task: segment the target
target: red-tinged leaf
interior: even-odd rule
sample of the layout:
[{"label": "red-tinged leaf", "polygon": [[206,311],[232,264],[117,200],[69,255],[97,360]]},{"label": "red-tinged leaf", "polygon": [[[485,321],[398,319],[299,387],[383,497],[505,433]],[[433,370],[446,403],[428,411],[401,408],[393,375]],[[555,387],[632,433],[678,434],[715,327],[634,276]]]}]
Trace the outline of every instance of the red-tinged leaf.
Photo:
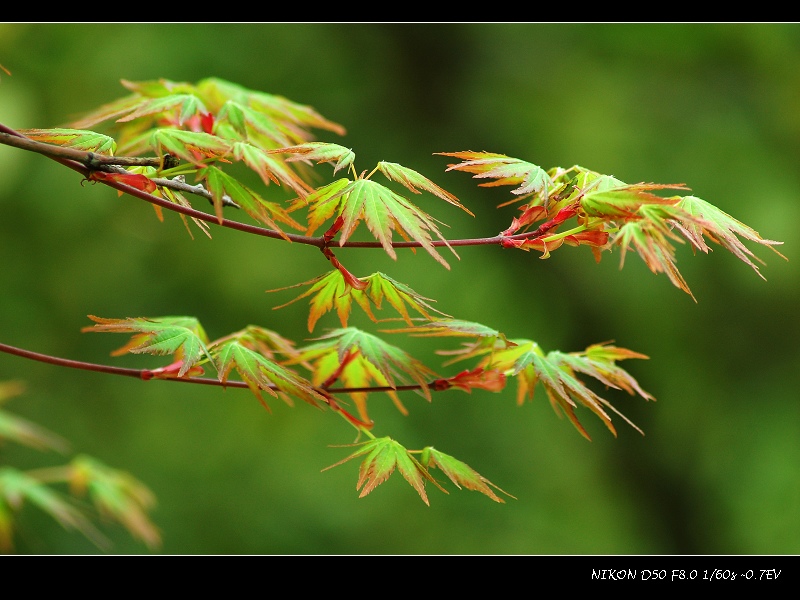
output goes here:
[{"label": "red-tinged leaf", "polygon": [[461,204],[456,197],[420,174],[416,171],[408,168],[396,163],[391,163],[382,161],[378,163],[378,169],[389,179],[400,183],[410,190],[415,193],[421,193],[419,190],[427,191],[448,202],[460,208],[472,216],[475,215]]},{"label": "red-tinged leaf", "polygon": [[113,156],[117,146],[116,141],[112,138],[106,135],[85,130],[64,128],[54,128],[52,129],[22,129],[17,131],[33,140],[41,142],[109,156]]},{"label": "red-tinged leaf", "polygon": [[[321,337],[314,343],[299,349],[299,357],[286,364],[304,361],[314,364],[312,381],[317,385],[330,381],[332,375],[336,376],[346,388],[366,388],[373,382],[379,386],[395,387],[399,384],[407,384],[411,381],[418,386],[418,392],[429,401],[431,400],[428,381],[436,377],[435,373],[419,361],[400,349],[385,342],[379,338],[355,328],[351,327],[334,330]],[[359,411],[365,422],[369,420],[366,409],[366,390],[350,394],[359,407]],[[407,412],[393,392],[388,393],[398,408],[403,414]]]},{"label": "red-tinged leaf", "polygon": [[502,391],[505,387],[506,383],[506,377],[504,373],[493,369],[486,370],[482,368],[477,368],[472,370],[465,370],[458,374],[452,377],[444,379],[440,379],[433,382],[432,387],[440,391],[448,389],[452,387],[456,387],[470,394],[473,389],[481,389],[494,392]]},{"label": "red-tinged leaf", "polygon": [[203,98],[206,103],[216,111],[220,111],[226,102],[233,101],[241,105],[251,107],[258,112],[267,116],[273,121],[281,124],[286,131],[292,133],[292,139],[299,142],[308,137],[307,128],[318,128],[334,132],[343,136],[346,132],[342,126],[327,119],[322,116],[309,106],[293,102],[284,97],[248,89],[240,85],[215,77],[200,80],[196,86],[196,90]]},{"label": "red-tinged leaf", "polygon": [[184,360],[177,360],[169,365],[159,368],[149,370],[150,377],[160,379],[166,379],[177,378],[181,376],[191,377],[192,376],[200,376],[204,374],[204,370],[203,367],[196,365],[184,372],[183,375],[179,375],[183,370],[184,364]]},{"label": "red-tinged leaf", "polygon": [[545,218],[547,214],[546,209],[540,205],[535,205],[533,206],[527,206],[523,207],[523,213],[519,218],[515,217],[512,219],[512,223],[510,227],[502,232],[501,235],[507,236],[512,235],[521,229],[526,227]]},{"label": "red-tinged leaf", "polygon": [[418,460],[411,455],[407,449],[394,440],[388,437],[383,437],[352,445],[360,448],[346,458],[328,467],[322,471],[341,465],[350,460],[361,456],[365,457],[360,466],[357,487],[362,498],[371,492],[379,485],[387,481],[395,469],[399,470],[408,483],[415,489],[423,501],[429,506],[429,502],[425,488],[425,482],[431,482],[444,492],[449,493],[441,487]]},{"label": "red-tinged leaf", "polygon": [[[144,175],[135,173],[123,173],[99,171],[91,171],[88,178],[90,181],[109,182],[113,182],[127,185],[148,193],[154,193],[157,186],[152,180]],[[120,195],[123,193],[120,191]]]},{"label": "red-tinged leaf", "polygon": [[651,271],[657,274],[662,272],[666,274],[674,285],[688,294],[696,301],[687,283],[676,267],[674,254],[675,249],[670,240],[683,244],[683,239],[653,221],[641,220],[625,222],[610,239],[610,244],[619,245],[621,249],[620,260],[620,268],[622,268],[628,248],[632,247],[640,256]]},{"label": "red-tinged leaf", "polygon": [[447,171],[453,170],[474,173],[473,178],[479,179],[492,178],[497,181],[478,184],[483,188],[504,185],[518,186],[511,193],[519,196],[534,193],[542,193],[546,198],[552,182],[547,172],[537,165],[501,154],[482,152],[465,151],[452,153],[435,153],[441,155],[462,159],[461,163],[448,165]]},{"label": "red-tinged leaf", "polygon": [[70,127],[81,130],[87,129],[105,121],[114,120],[123,115],[129,113],[148,100],[137,94],[132,94],[105,104],[94,110],[86,114],[81,118],[71,123]]},{"label": "red-tinged leaf", "polygon": [[341,169],[345,169],[353,164],[355,155],[352,149],[333,143],[317,142],[308,142],[302,144],[270,150],[269,154],[289,154],[293,155],[286,159],[287,162],[300,161],[316,161],[317,164],[328,162],[334,165],[334,174]]},{"label": "red-tinged leaf", "polygon": [[670,198],[666,198],[650,193],[654,190],[669,189],[687,189],[681,184],[657,184],[649,183],[625,184],[609,176],[601,176],[594,179],[584,188],[580,203],[581,209],[587,216],[608,219],[629,218],[635,216],[640,207],[647,205],[671,205],[676,202]]},{"label": "red-tinged leaf", "polygon": [[467,464],[439,451],[432,447],[426,447],[422,453],[421,464],[428,468],[434,467],[440,469],[459,489],[463,487],[469,490],[477,491],[487,496],[495,502],[504,503],[505,501],[494,493],[492,487],[512,498],[516,499],[481,475]]},{"label": "red-tinged leaf", "polygon": [[350,313],[352,300],[352,288],[346,283],[342,274],[339,270],[335,270],[308,281],[288,287],[270,290],[268,292],[281,291],[295,287],[310,285],[308,290],[287,303],[272,308],[276,310],[285,307],[305,297],[313,296],[310,301],[310,310],[307,324],[309,332],[312,332],[319,318],[327,312],[335,308],[342,326],[345,327]]},{"label": "red-tinged leaf", "polygon": [[177,362],[182,360],[182,364],[176,376],[184,377],[192,367],[205,357],[210,358],[207,347],[208,339],[204,330],[198,321],[192,317],[179,316],[173,317],[111,319],[88,315],[97,324],[85,327],[81,331],[91,332],[135,333],[129,343],[115,351],[111,355],[119,355],[129,352],[138,354],[145,353],[156,355],[174,355]]}]

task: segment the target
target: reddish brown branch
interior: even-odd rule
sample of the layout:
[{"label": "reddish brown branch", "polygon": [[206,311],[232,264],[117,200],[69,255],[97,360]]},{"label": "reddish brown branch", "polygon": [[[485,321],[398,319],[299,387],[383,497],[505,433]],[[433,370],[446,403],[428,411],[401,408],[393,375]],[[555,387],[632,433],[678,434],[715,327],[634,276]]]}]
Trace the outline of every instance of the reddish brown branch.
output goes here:
[{"label": "reddish brown branch", "polygon": [[[0,352],[18,356],[24,358],[58,366],[130,377],[146,381],[150,380],[173,381],[223,387],[248,388],[247,383],[239,381],[229,381],[223,382],[217,379],[201,377],[157,377],[152,370],[117,367],[62,358],[39,353],[9,345],[0,342]],[[410,391],[422,389],[420,385],[416,384],[397,386],[384,386],[349,388],[335,388],[315,389],[324,395],[332,393]],[[277,390],[277,386],[271,385],[270,388]]]}]

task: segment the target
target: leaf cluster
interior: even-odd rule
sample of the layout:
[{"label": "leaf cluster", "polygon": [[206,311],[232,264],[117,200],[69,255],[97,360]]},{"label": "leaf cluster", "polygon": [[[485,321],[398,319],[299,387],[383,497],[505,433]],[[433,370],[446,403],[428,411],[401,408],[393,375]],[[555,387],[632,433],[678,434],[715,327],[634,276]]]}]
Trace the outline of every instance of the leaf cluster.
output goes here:
[{"label": "leaf cluster", "polygon": [[[397,261],[399,247],[423,248],[439,265],[450,268],[438,248],[447,248],[455,258],[458,245],[495,245],[539,253],[542,259],[563,246],[588,246],[597,262],[605,252],[619,249],[621,267],[629,250],[637,253],[653,273],[664,273],[677,288],[693,295],[676,266],[676,245],[688,243],[692,250],[707,253],[717,244],[761,274],[746,241],[774,249],[780,242],[762,238],[755,230],[697,196],[677,194],[690,189],[683,184],[631,183],[578,166],[546,168],[499,153],[466,151],[436,153],[454,160],[445,170],[470,174],[481,187],[512,189],[499,208],[515,205],[518,211],[505,229],[492,237],[454,241],[443,236],[439,222],[409,199],[425,193],[475,216],[457,197],[412,168],[382,160],[370,172],[356,170],[354,150],[343,145],[314,140],[312,129],[343,135],[346,129],[304,105],[211,77],[194,84],[165,80],[122,83],[130,94],[95,110],[65,128],[25,130],[20,133],[43,144],[83,151],[89,179],[152,201],[160,219],[162,206],[179,205],[209,235],[208,215],[193,208],[190,198],[200,197],[211,203],[217,224],[229,225],[222,213],[239,208],[277,239],[315,245],[334,268],[311,279],[272,292],[307,286],[307,290],[277,309],[307,297],[310,306],[307,327],[310,334],[325,315],[335,310],[340,325],[301,346],[276,331],[256,324],[211,341],[195,316],[108,318],[89,316],[95,323],[84,331],[132,333],[130,341],[115,352],[171,356],[169,365],[143,371],[143,377],[195,381],[210,365],[219,385],[243,384],[268,408],[262,392],[291,403],[294,398],[338,413],[366,439],[347,460],[364,456],[357,485],[363,497],[397,470],[427,504],[426,482],[441,488],[429,471],[438,467],[456,486],[478,491],[499,502],[490,483],[463,463],[431,447],[411,452],[390,437],[375,437],[368,407],[370,394],[387,393],[401,413],[408,414],[399,392],[414,391],[429,402],[433,393],[453,389],[501,392],[511,377],[516,380],[518,404],[523,405],[540,385],[556,413],[565,415],[581,434],[589,438],[575,411],[580,406],[590,411],[616,436],[611,416],[619,412],[590,385],[653,399],[618,362],[647,355],[605,342],[578,352],[545,351],[523,331],[513,337],[478,322],[459,320],[433,307],[434,301],[382,272],[356,277],[333,253],[346,248],[380,248]],[[449,358],[443,366],[470,360],[467,369],[444,376],[378,335],[348,325],[354,303],[375,323],[383,321],[375,313],[389,306],[406,326],[380,332],[435,338],[467,338],[460,349],[438,351]],[[237,176],[236,165],[251,170],[265,186],[276,185],[288,192],[284,203],[273,201]],[[332,181],[319,177],[319,165],[332,166]],[[355,240],[360,225],[374,241]],[[114,135],[95,132],[94,127],[107,127]],[[355,409],[335,396],[346,394]],[[145,163],[130,162],[144,155]]]}]

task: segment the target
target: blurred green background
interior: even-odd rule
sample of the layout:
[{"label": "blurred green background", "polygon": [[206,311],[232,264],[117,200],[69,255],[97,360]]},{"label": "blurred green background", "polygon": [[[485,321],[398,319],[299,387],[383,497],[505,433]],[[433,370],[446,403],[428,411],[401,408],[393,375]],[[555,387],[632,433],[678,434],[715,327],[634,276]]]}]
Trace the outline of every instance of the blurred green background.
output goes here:
[{"label": "blurred green background", "polygon": [[[118,81],[164,78],[191,82],[214,76],[310,105],[349,130],[344,138],[318,131],[318,138],[353,147],[359,172],[384,159],[417,169],[454,194],[478,216],[475,220],[431,196],[419,196],[419,206],[450,225],[450,237],[490,237],[508,225],[515,209],[494,207],[509,198],[508,188],[482,189],[466,174],[445,172],[448,160],[433,153],[476,150],[504,153],[547,167],[578,164],[632,182],[686,183],[697,194],[776,241],[788,262],[758,245],[765,281],[723,249],[695,256],[684,244],[676,259],[698,303],[630,254],[620,271],[618,251],[596,264],[587,248],[564,247],[544,261],[535,254],[490,247],[463,248],[448,272],[424,253],[400,252],[396,263],[380,251],[342,250],[336,255],[359,276],[381,270],[431,299],[441,311],[539,342],[545,350],[575,351],[608,339],[652,358],[623,363],[657,403],[610,392],[606,397],[646,432],[644,438],[617,418],[618,439],[585,409],[577,413],[594,439],[589,443],[554,413],[540,388],[533,403],[516,407],[513,386],[502,393],[436,393],[431,404],[411,393],[402,397],[412,414],[402,417],[384,394],[370,401],[376,435],[390,435],[411,449],[431,445],[462,460],[517,498],[502,505],[447,483],[448,496],[431,487],[429,508],[397,474],[365,498],[357,498],[358,462],[320,472],[345,456],[354,431],[332,412],[271,401],[268,413],[247,391],[136,380],[55,367],[0,354],[0,380],[24,380],[29,390],[5,407],[70,439],[75,449],[135,475],[152,488],[160,501],[152,516],[164,535],[163,554],[767,554],[800,552],[800,318],[800,270],[794,229],[800,222],[800,24],[0,24],[0,61],[13,75],[0,74],[0,122],[13,128],[55,127],[127,92]],[[214,339],[252,323],[277,330],[300,343],[309,338],[305,300],[273,312],[299,292],[264,293],[313,278],[330,268],[318,251],[217,228],[192,240],[175,213],[158,222],[151,207],[99,185],[81,185],[78,175],[39,155],[0,146],[0,342],[68,358],[142,368],[164,364],[149,357],[109,357],[128,337],[80,334],[89,313],[106,317],[195,315]],[[29,506],[22,512],[18,553],[98,553],[98,549]],[[445,374],[454,374],[432,350],[458,344],[396,335],[387,338]],[[0,449],[0,462],[23,468],[60,464],[66,458],[10,445]],[[114,526],[107,528],[117,554],[147,553],[147,549]],[[380,328],[356,313],[351,323],[374,333]],[[335,315],[327,314],[313,333],[339,326]]]}]

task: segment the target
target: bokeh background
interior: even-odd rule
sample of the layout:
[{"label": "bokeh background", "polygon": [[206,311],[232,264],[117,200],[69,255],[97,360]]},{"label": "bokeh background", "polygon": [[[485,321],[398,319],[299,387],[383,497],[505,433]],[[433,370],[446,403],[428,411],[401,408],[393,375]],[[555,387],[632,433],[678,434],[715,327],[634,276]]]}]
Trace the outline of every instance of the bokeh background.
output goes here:
[{"label": "bokeh background", "polygon": [[[800,269],[796,232],[800,219],[800,24],[340,24],[64,24],[0,23],[0,61],[13,75],[0,74],[0,122],[13,128],[54,127],[127,93],[120,79],[196,81],[211,75],[307,104],[348,129],[344,139],[322,131],[317,138],[353,147],[359,171],[385,160],[415,168],[458,196],[478,217],[473,219],[431,196],[419,196],[420,206],[449,225],[451,237],[483,237],[507,227],[515,209],[495,207],[509,197],[507,188],[482,189],[466,173],[446,173],[447,159],[433,153],[472,150],[499,152],[547,167],[579,164],[630,182],[682,183],[770,239],[781,240],[786,261],[762,246],[753,247],[767,281],[723,249],[695,257],[686,245],[678,249],[678,264],[698,303],[630,254],[621,270],[617,251],[596,264],[587,248],[564,247],[544,261],[532,254],[491,247],[462,248],[448,272],[424,253],[401,252],[396,263],[379,251],[341,250],[337,256],[358,275],[380,270],[436,301],[442,311],[568,352],[610,339],[652,358],[622,363],[658,402],[610,392],[607,397],[646,432],[644,437],[619,420],[616,439],[585,409],[578,413],[594,440],[588,442],[553,412],[541,389],[532,403],[516,407],[513,386],[502,393],[437,393],[430,404],[412,393],[403,397],[411,415],[401,416],[384,394],[369,401],[377,435],[390,435],[411,449],[431,445],[466,462],[518,499],[501,504],[446,483],[449,496],[431,488],[429,508],[397,474],[363,499],[357,493],[358,462],[320,472],[347,455],[354,431],[332,412],[272,401],[269,413],[246,391],[136,380],[60,368],[0,354],[0,380],[25,380],[28,392],[5,407],[72,440],[73,448],[133,474],[151,487],[160,501],[152,516],[162,533],[165,554],[793,554],[800,552],[800,321]],[[317,250],[214,228],[213,239],[189,236],[177,214],[159,222],[150,206],[101,186],[81,185],[78,175],[39,155],[0,146],[0,342],[68,358],[142,368],[164,364],[149,357],[109,357],[128,337],[82,334],[88,314],[112,317],[182,314],[198,316],[213,339],[253,323],[277,330],[300,343],[309,338],[305,300],[274,312],[299,290],[268,294],[264,291],[306,281],[330,269]],[[99,550],[30,506],[21,513],[18,553],[93,554]],[[63,463],[67,458],[9,445],[0,449],[0,462],[24,469]],[[448,375],[434,349],[455,344],[395,335],[388,338]],[[108,526],[115,554],[149,553],[118,526]],[[374,333],[380,328],[356,313],[351,323]],[[315,335],[339,324],[330,313],[319,322]]]}]

